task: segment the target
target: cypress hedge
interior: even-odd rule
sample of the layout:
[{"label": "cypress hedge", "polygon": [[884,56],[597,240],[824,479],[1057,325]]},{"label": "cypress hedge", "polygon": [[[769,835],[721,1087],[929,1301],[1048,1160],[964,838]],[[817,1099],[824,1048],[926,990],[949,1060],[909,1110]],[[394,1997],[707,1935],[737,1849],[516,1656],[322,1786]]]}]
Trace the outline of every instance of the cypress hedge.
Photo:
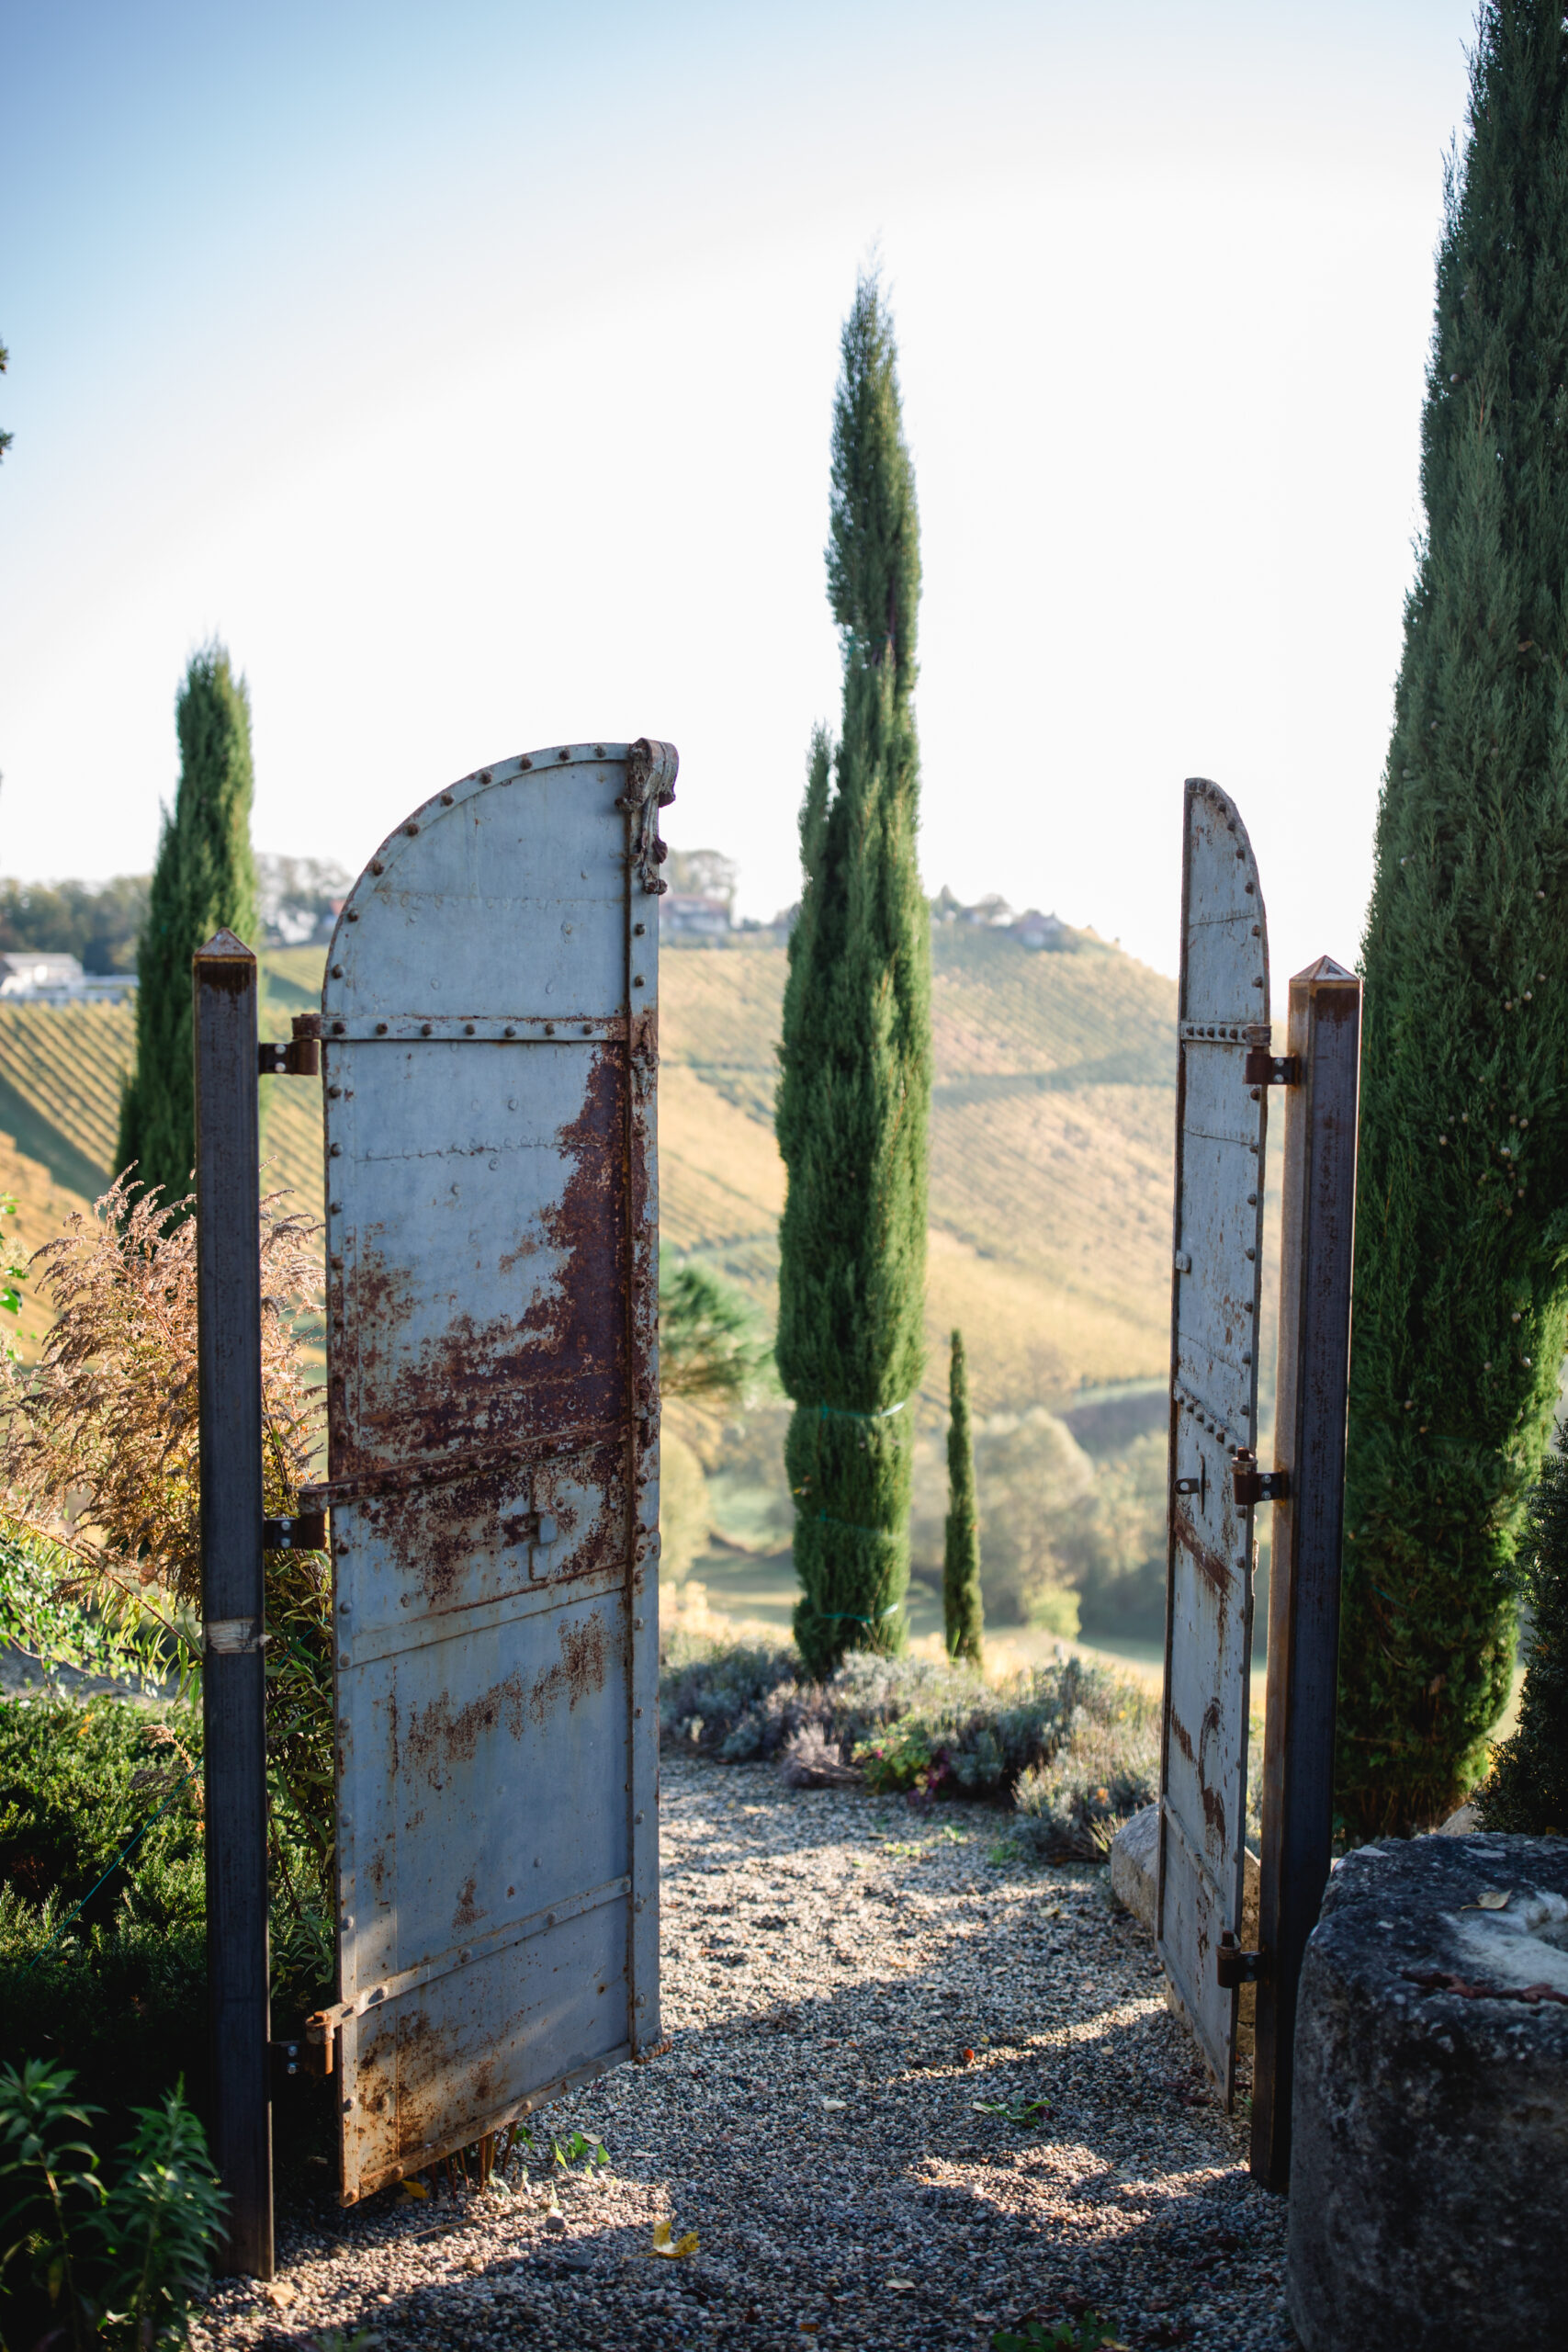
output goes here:
[{"label": "cypress hedge", "polygon": [[1494,1750],[1492,1773],[1477,1797],[1478,1813],[1486,1829],[1529,1835],[1568,1835],[1568,1430],[1542,1462],[1540,1483],[1531,1498],[1526,1532],[1519,1550],[1520,1589],[1530,1608],[1532,1620],[1517,1730]]},{"label": "cypress hedge", "polygon": [[256,929],[256,879],[249,830],[254,785],[248,691],[224,648],[214,642],[192,656],[175,708],[182,768],[173,813],[165,813],[138,957],[135,1069],[123,1091],[117,1168],[123,1170],[134,1161],[138,1182],[178,1201],[189,1192],[195,1155],[191,957],[222,926],[251,943]]},{"label": "cypress hedge", "polygon": [[979,1667],[983,1662],[983,1620],[978,1521],[965,1353],[961,1331],[953,1330],[950,1363],[950,1421],[948,1440],[949,1505],[944,1532],[943,1600],[945,1645],[950,1658]]},{"label": "cypress hedge", "polygon": [[906,1639],[901,1611],[908,1583],[913,1396],[921,1374],[930,1085],[930,926],[916,861],[919,763],[912,702],[920,560],[913,472],[903,434],[893,328],[875,277],[863,275],[843,334],[833,429],[829,584],[843,662],[842,736],[836,748],[822,729],[813,737],[801,822],[803,899],[789,950],[775,1128],[790,1181],[781,1228],[780,1314],[775,1355],[784,1387],[795,1401],[784,1457],[796,1508],[795,1559],[803,1590],[794,1617],[796,1643],[811,1675],[829,1674],[847,1649],[897,1650]]},{"label": "cypress hedge", "polygon": [[1364,948],[1366,999],[1341,1665],[1338,1801],[1351,1836],[1412,1831],[1440,1818],[1473,1781],[1509,1688],[1515,1645],[1512,1555],[1551,1417],[1568,1316],[1568,736],[1562,680],[1568,637],[1568,65],[1561,9],[1535,0],[1489,0],[1480,15],[1463,163],[1450,164],[1423,431],[1424,540],[1405,612],[1404,649],[1377,827],[1374,887]]}]

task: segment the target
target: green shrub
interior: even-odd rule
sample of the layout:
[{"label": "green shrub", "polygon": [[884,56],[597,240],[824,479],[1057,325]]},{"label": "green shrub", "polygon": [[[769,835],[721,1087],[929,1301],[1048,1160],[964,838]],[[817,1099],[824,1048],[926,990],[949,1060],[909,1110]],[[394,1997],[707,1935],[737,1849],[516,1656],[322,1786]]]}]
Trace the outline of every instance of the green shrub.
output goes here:
[{"label": "green shrub", "polygon": [[[205,1872],[200,1774],[180,1788],[180,1779],[201,1756],[201,1723],[188,1707],[160,1712],[121,1698],[100,1698],[85,1706],[52,1697],[0,1701],[0,2063],[69,2056],[93,2098],[108,2109],[116,2127],[184,2075],[199,2108],[207,2079]],[[331,1995],[331,1933],[292,1902],[287,1879],[274,1868],[271,1951],[275,2024],[280,2033]],[[309,1880],[309,1856],[280,1831],[275,1815],[274,1843],[292,1854],[295,1878]],[[100,1888],[98,1883],[140,1830],[143,1835]]]},{"label": "green shrub", "polygon": [[874,1792],[906,1792],[919,1799],[959,1795],[1021,1806],[1024,1844],[1036,1851],[1093,1859],[1122,1819],[1153,1799],[1158,1784],[1158,1703],[1136,1685],[1076,1657],[1060,1658],[995,1687],[971,1670],[924,1660],[852,1654],[826,1683],[805,1682],[799,1654],[785,1648],[694,1646],[677,1662],[667,1664],[660,1689],[665,1745],[723,1761],[777,1759],[794,1780],[840,1784],[858,1776]]},{"label": "green shrub", "polygon": [[114,2183],[104,2182],[88,2132],[96,2111],[72,2099],[73,2072],[48,2063],[31,2060],[0,2071],[0,2314],[6,2337],[14,2345],[41,2343],[82,2352],[95,2345],[149,2352],[187,2342],[186,2306],[206,2278],[222,2200],[199,2124],[178,2086],[139,2114]]}]

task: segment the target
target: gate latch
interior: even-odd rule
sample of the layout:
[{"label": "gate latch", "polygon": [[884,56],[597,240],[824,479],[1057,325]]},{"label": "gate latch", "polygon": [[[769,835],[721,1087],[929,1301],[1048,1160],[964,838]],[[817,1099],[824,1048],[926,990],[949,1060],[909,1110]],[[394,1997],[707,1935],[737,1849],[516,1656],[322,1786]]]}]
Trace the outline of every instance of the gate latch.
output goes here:
[{"label": "gate latch", "polygon": [[1250,1086],[1292,1086],[1300,1082],[1300,1058],[1292,1054],[1276,1057],[1265,1048],[1251,1048],[1245,1057],[1243,1076],[1245,1083]]},{"label": "gate latch", "polygon": [[1221,1989],[1229,1990],[1261,1981],[1265,1973],[1266,1954],[1260,1950],[1248,1951],[1241,1948],[1234,1932],[1223,1931],[1216,1953],[1216,1979]]},{"label": "gate latch", "polygon": [[300,1512],[289,1518],[264,1519],[262,1524],[262,1546],[264,1551],[324,1551],[327,1546],[326,1517],[324,1511]]},{"label": "gate latch", "polygon": [[1233,1484],[1235,1499],[1242,1508],[1269,1501],[1277,1502],[1289,1498],[1289,1473],[1282,1470],[1263,1471],[1258,1468],[1255,1456],[1249,1450],[1238,1449],[1232,1453]]}]

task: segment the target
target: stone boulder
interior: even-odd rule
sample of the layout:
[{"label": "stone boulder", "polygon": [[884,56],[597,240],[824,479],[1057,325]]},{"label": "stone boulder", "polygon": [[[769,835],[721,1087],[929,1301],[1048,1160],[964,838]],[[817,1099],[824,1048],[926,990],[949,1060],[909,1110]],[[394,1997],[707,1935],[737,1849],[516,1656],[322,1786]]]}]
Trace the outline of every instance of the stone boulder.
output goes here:
[{"label": "stone boulder", "polygon": [[[1109,1861],[1112,1894],[1152,1936],[1156,1927],[1159,1807],[1156,1803],[1132,1815],[1112,1842]],[[1241,1942],[1244,1949],[1256,1949],[1258,1932],[1259,1897],[1259,1862],[1249,1848],[1246,1852]],[[1252,2052],[1256,1991],[1250,1984],[1241,1989],[1237,2049],[1244,2056]]]},{"label": "stone boulder", "polygon": [[1305,1956],[1297,2011],[1287,2290],[1292,2315],[1306,2351],[1473,2352],[1477,2345],[1568,2346],[1568,1841],[1479,1833],[1379,1843],[1353,1852],[1335,1873]]}]

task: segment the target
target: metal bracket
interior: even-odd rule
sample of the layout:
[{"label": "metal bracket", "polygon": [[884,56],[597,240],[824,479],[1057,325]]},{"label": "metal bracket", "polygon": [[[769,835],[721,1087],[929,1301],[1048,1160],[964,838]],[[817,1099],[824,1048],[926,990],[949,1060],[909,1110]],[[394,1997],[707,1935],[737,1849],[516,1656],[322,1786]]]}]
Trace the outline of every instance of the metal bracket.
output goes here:
[{"label": "metal bracket", "polygon": [[1196,1476],[1179,1476],[1173,1483],[1173,1491],[1178,1495],[1197,1495],[1200,1499],[1200,1510],[1206,1510],[1208,1464],[1206,1457],[1201,1453],[1199,1470]]},{"label": "metal bracket", "polygon": [[320,1075],[319,1015],[296,1015],[292,1022],[293,1035],[288,1043],[262,1043],[257,1046],[258,1075]]},{"label": "metal bracket", "polygon": [[275,2091],[283,2082],[310,2076],[323,2078],[333,2071],[333,2040],[330,2023],[323,2033],[319,2018],[309,2018],[304,2037],[293,2040],[273,2040],[268,2045]]},{"label": "metal bracket", "polygon": [[264,1551],[322,1551],[328,1546],[325,1512],[318,1511],[301,1512],[288,1518],[265,1519],[262,1523],[262,1546]]},{"label": "metal bracket", "polygon": [[1290,1492],[1289,1473],[1282,1470],[1263,1471],[1258,1467],[1255,1455],[1246,1449],[1237,1449],[1232,1455],[1234,1499],[1244,1508],[1265,1502],[1276,1502],[1287,1499]]},{"label": "metal bracket", "polygon": [[1300,1059],[1294,1055],[1274,1056],[1266,1049],[1254,1048],[1248,1051],[1244,1060],[1243,1081],[1249,1086],[1292,1086],[1300,1083]]},{"label": "metal bracket", "polygon": [[1232,1990],[1249,1983],[1258,1983],[1265,1977],[1267,1955],[1260,1950],[1243,1950],[1233,1931],[1223,1931],[1215,1956],[1216,1978],[1221,1989]]}]

